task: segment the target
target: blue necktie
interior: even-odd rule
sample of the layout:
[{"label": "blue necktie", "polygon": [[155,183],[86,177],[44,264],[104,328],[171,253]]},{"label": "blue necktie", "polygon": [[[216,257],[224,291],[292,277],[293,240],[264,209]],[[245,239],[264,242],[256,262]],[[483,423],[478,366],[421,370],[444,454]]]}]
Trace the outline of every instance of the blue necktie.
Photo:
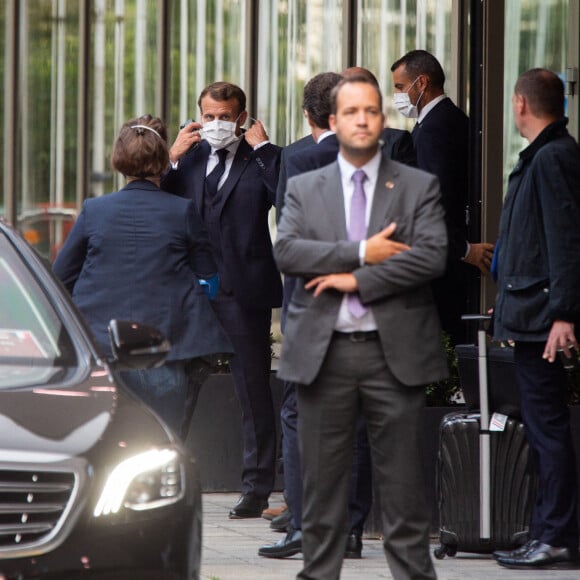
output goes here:
[{"label": "blue necktie", "polygon": [[[357,241],[366,239],[366,197],[363,184],[367,177],[364,171],[359,169],[353,173],[352,179],[354,182],[354,190],[350,206],[350,219],[348,235],[350,241]],[[366,313],[367,309],[362,304],[358,292],[348,294],[348,308],[350,313],[356,318],[360,318]]]},{"label": "blue necktie", "polygon": [[225,171],[225,163],[228,152],[228,149],[221,149],[216,151],[219,160],[218,163],[210,173],[206,177],[205,184],[207,192],[211,198],[217,194],[219,182]]}]

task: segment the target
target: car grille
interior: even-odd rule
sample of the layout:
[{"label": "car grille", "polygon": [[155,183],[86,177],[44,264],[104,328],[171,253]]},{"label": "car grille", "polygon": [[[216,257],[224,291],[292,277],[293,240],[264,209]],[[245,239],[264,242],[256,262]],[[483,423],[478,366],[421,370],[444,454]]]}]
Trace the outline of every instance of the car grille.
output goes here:
[{"label": "car grille", "polygon": [[73,471],[24,470],[0,469],[0,552],[4,552],[4,556],[13,549],[18,551],[35,546],[49,543],[61,527],[66,515],[69,511],[74,498],[77,478]]}]

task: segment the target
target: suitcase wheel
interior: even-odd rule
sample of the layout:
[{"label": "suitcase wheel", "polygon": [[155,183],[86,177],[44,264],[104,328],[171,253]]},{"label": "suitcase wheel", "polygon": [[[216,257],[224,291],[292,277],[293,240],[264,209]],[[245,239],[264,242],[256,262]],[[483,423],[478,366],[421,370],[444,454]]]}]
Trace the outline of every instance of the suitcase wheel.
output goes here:
[{"label": "suitcase wheel", "polygon": [[436,559],[440,560],[444,559],[446,555],[450,557],[454,557],[457,552],[457,547],[453,545],[449,545],[441,544],[440,546],[434,549],[434,555]]}]

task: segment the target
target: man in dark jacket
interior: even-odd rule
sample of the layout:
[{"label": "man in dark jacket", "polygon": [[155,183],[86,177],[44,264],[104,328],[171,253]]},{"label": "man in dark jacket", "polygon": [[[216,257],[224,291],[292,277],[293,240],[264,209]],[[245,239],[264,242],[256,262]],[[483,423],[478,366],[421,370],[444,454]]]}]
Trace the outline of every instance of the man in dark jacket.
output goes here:
[{"label": "man in dark jacket", "polygon": [[273,258],[268,216],[275,199],[281,148],[271,143],[261,122],[257,121],[246,132],[241,129],[248,118],[245,94],[240,87],[228,82],[218,81],[204,88],[198,100],[201,123],[191,122],[181,129],[170,151],[171,170],[164,175],[162,182],[164,189],[193,200],[209,235],[211,251],[219,273],[219,291],[212,305],[219,320],[231,340],[235,354],[229,362],[242,413],[243,464],[242,469],[242,495],[229,514],[231,519],[259,517],[268,504],[268,498],[275,482],[276,432],[274,409],[270,384],[270,333],[272,309],[282,305],[282,283]]},{"label": "man in dark jacket", "polygon": [[395,107],[404,116],[418,119],[412,133],[418,167],[437,176],[440,183],[449,243],[446,273],[433,282],[432,286],[443,329],[449,334],[453,345],[466,342],[468,338],[466,325],[461,320],[461,315],[469,311],[469,288],[478,283],[477,277],[478,269],[485,274],[489,271],[493,248],[490,243],[475,243],[467,239],[466,209],[468,205],[469,119],[444,93],[445,74],[438,60],[428,51],[414,49],[395,62],[391,68],[395,90],[393,97]]},{"label": "man in dark jacket", "polygon": [[515,123],[521,135],[529,141],[511,175],[500,222],[500,231],[493,271],[497,273],[498,293],[495,311],[495,339],[514,340],[517,378],[521,395],[521,410],[527,436],[539,477],[539,491],[532,517],[529,542],[522,548],[511,552],[496,552],[495,556],[501,565],[514,568],[565,567],[578,559],[577,478],[566,397],[566,376],[560,356],[575,357],[578,344],[575,334],[580,320],[580,160],[580,148],[565,128],[563,84],[556,74],[544,69],[533,69],[519,76],[512,99]]}]

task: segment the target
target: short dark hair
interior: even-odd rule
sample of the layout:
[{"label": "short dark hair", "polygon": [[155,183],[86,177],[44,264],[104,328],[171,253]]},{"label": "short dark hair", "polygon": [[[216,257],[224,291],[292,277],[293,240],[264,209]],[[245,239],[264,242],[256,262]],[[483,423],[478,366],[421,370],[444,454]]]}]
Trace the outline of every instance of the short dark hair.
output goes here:
[{"label": "short dark hair", "polygon": [[302,108],[307,112],[312,122],[318,127],[322,129],[329,129],[328,119],[330,114],[330,94],[332,89],[340,82],[342,78],[339,74],[331,72],[324,72],[316,75],[309,80],[304,88],[303,104]]},{"label": "short dark hair", "polygon": [[219,81],[211,84],[204,88],[201,93],[198,100],[198,105],[201,111],[201,103],[203,98],[209,95],[213,100],[220,101],[226,101],[232,99],[238,100],[239,108],[239,114],[246,110],[246,96],[243,90],[235,84],[223,81]]},{"label": "short dark hair", "polygon": [[331,101],[331,114],[335,115],[337,112],[337,97],[341,88],[347,84],[366,84],[373,87],[379,96],[379,106],[382,112],[383,105],[382,102],[382,94],[378,85],[374,82],[365,74],[356,74],[351,76],[343,77],[337,85],[332,89],[330,97]]},{"label": "short dark hair", "polygon": [[420,75],[426,75],[430,80],[432,84],[435,88],[443,89],[445,81],[445,74],[438,60],[430,53],[424,50],[414,50],[409,52],[395,62],[390,69],[392,73],[402,65],[404,65],[406,71],[409,76],[416,78]]},{"label": "short dark hair", "polygon": [[[126,176],[145,178],[161,176],[169,163],[169,154],[167,142],[167,127],[159,118],[147,115],[128,120],[122,127],[114,143],[111,155],[111,163],[113,168]],[[151,130],[142,128],[149,126]]]},{"label": "short dark hair", "polygon": [[534,116],[541,117],[560,117],[564,116],[564,85],[561,79],[553,72],[549,70],[541,68],[533,68],[521,74],[515,84],[514,93],[525,97],[529,105],[530,110]]}]

